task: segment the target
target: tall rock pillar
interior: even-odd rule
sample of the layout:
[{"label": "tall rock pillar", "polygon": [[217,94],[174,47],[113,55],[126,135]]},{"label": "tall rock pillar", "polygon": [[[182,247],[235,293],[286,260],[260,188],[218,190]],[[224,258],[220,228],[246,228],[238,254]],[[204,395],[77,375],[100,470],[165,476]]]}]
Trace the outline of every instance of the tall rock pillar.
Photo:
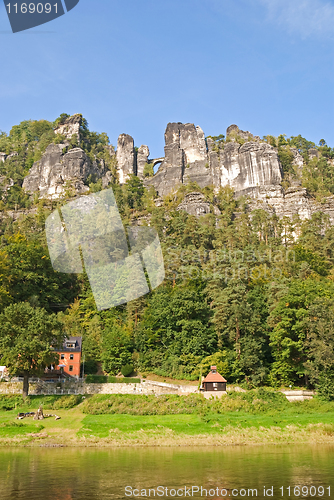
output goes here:
[{"label": "tall rock pillar", "polygon": [[144,168],[146,163],[148,163],[149,151],[149,150],[148,146],[144,145],[143,145],[138,149],[137,156],[137,174],[140,179],[144,179]]},{"label": "tall rock pillar", "polygon": [[116,155],[118,166],[119,180],[121,184],[124,184],[131,174],[137,174],[136,161],[136,152],[134,146],[134,142],[133,138],[129,135],[125,134],[121,134],[118,139]]},{"label": "tall rock pillar", "polygon": [[212,184],[212,178],[204,133],[201,127],[188,123],[180,126],[180,148],[184,151],[185,159],[185,167],[183,179],[183,183],[192,182],[196,182],[201,187],[202,187]]}]

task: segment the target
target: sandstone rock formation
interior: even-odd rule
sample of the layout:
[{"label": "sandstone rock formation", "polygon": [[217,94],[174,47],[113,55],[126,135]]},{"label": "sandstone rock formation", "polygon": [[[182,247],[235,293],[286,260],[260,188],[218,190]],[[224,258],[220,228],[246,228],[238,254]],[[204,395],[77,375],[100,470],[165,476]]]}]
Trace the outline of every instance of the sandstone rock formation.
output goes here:
[{"label": "sandstone rock formation", "polygon": [[139,147],[137,154],[137,174],[139,178],[143,179],[144,177],[144,168],[147,163],[148,163],[149,153],[150,155],[148,146],[144,145],[143,145]]},{"label": "sandstone rock formation", "polygon": [[212,184],[212,177],[210,173],[208,154],[204,134],[200,127],[196,127],[192,124],[168,123],[165,134],[165,157],[154,177],[146,181],[147,185],[153,185],[161,197],[176,189],[178,185],[192,181],[197,182],[200,187],[203,187]]},{"label": "sandstone rock formation", "polygon": [[95,161],[93,164],[81,148],[75,148],[63,154],[64,144],[50,144],[47,148],[40,161],[35,162],[23,182],[23,188],[30,193],[39,192],[41,197],[45,197],[54,196],[55,198],[63,194],[66,189],[74,188],[77,193],[81,194],[86,192],[90,189],[84,183],[90,174],[94,178],[101,178],[105,173],[103,169]]},{"label": "sandstone rock formation", "polygon": [[292,186],[285,190],[280,186],[266,188],[265,186],[259,188],[253,195],[253,199],[250,204],[249,210],[262,209],[272,214],[276,214],[279,218],[286,217],[292,219],[296,216],[302,220],[309,219],[316,212],[322,212],[328,215],[331,224],[334,225],[334,196],[330,196],[323,203],[319,203],[310,196],[305,188],[298,186]]},{"label": "sandstone rock formation", "polygon": [[319,151],[317,149],[313,148],[311,148],[310,150],[309,148],[308,154],[310,159],[317,158],[319,158]]},{"label": "sandstone rock formation", "polygon": [[226,137],[230,139],[235,141],[237,137],[246,142],[253,141],[260,141],[260,137],[256,136],[255,137],[248,131],[244,131],[240,130],[238,126],[234,124],[232,124],[227,128],[226,133]]},{"label": "sandstone rock formation", "polygon": [[282,182],[283,175],[277,152],[273,147],[266,143],[251,142],[247,142],[241,145],[236,142],[231,142],[226,144],[220,158],[220,186],[228,185],[234,188],[239,195],[244,194],[251,194],[254,189],[259,186],[271,186],[278,185]]},{"label": "sandstone rock formation", "polygon": [[57,134],[64,135],[66,139],[71,139],[73,135],[75,135],[79,143],[80,141],[80,127],[82,123],[82,115],[80,114],[76,114],[66,119],[63,124],[60,125],[53,131]]},{"label": "sandstone rock formation", "polygon": [[[160,198],[176,190],[180,185],[195,181],[200,187],[213,186],[217,193],[221,187],[232,186],[237,196],[246,195],[251,199],[250,208],[262,208],[281,217],[286,216],[291,218],[296,215],[303,219],[308,218],[316,211],[322,211],[328,214],[334,225],[334,197],[329,197],[324,204],[317,204],[300,185],[301,172],[303,167],[303,159],[298,150],[291,147],[297,179],[291,181],[291,187],[284,191],[282,186],[283,174],[278,155],[277,149],[248,132],[240,130],[237,125],[231,125],[226,132],[226,141],[217,141],[205,136],[201,128],[192,124],[168,123],[165,133],[165,154],[163,158],[149,159],[149,146],[143,145],[136,151],[133,138],[126,134],[121,134],[118,139],[116,154],[112,146],[108,146],[110,155],[116,157],[120,184],[124,184],[131,174],[138,175],[147,187],[153,186]],[[82,149],[76,148],[66,152],[62,151],[69,143],[56,145],[52,144],[47,148],[41,160],[35,163],[24,181],[23,186],[30,194],[39,191],[41,196],[60,196],[69,188],[74,188],[79,195],[89,190],[85,184],[89,176],[96,180],[102,178],[102,186],[106,188],[112,179],[112,173],[106,169],[103,160],[92,162]],[[214,210],[201,193],[194,192],[187,195],[178,208],[197,216]],[[80,135],[81,115],[73,115],[57,128],[56,132],[71,138],[73,134]],[[153,177],[144,179],[144,167],[148,162],[153,166],[160,162],[160,166]],[[310,159],[319,156],[318,149],[309,151]],[[9,160],[4,153],[0,153],[0,161]]]},{"label": "sandstone rock formation", "polygon": [[129,135],[125,134],[121,134],[118,139],[116,155],[118,165],[119,173],[119,180],[121,184],[125,183],[128,178],[130,174],[137,174],[136,156],[136,152],[134,146],[134,142],[133,138]]},{"label": "sandstone rock formation", "polygon": [[181,204],[177,208],[177,210],[184,210],[190,214],[198,217],[206,214],[212,211],[215,215],[219,215],[220,213],[219,209],[205,199],[205,197],[202,193],[198,192],[193,192],[185,195],[185,197]]},{"label": "sandstone rock formation", "polygon": [[[149,159],[149,146],[142,145],[136,154],[133,137],[122,133],[118,139],[116,155],[120,183],[124,184],[132,173],[143,179],[144,169],[146,163],[156,164],[162,162],[154,177],[144,180],[146,186],[153,186],[159,196],[163,196],[177,189],[179,185],[194,181],[201,187],[212,185],[217,192],[221,186],[229,185],[234,188],[237,195],[256,193],[259,186],[277,186],[282,180],[282,174],[277,152],[273,147],[233,125],[227,129],[227,135],[231,140],[223,145],[218,146],[211,138],[206,139],[201,128],[192,124],[168,123],[165,133],[165,156],[161,159]],[[82,149],[76,148],[63,155],[62,151],[68,144],[50,145],[40,161],[35,163],[24,181],[23,187],[29,192],[40,191],[41,196],[59,195],[64,192],[64,185],[70,183],[80,193],[88,190],[84,184],[89,175],[98,178],[103,177],[103,187],[107,186],[111,179],[111,174],[106,172],[103,165],[91,162]],[[80,133],[81,115],[73,115],[55,130],[69,138]],[[252,139],[242,145],[234,139]],[[110,155],[116,154],[111,145]]]},{"label": "sandstone rock formation", "polygon": [[253,140],[241,144],[232,139],[221,147],[217,146],[212,139],[208,138],[206,142],[202,129],[191,124],[169,123],[165,135],[165,157],[158,171],[153,178],[146,181],[146,185],[153,185],[160,196],[166,195],[171,191],[176,189],[179,184],[191,182],[195,182],[201,187],[213,185],[217,191],[222,186],[231,185],[238,195],[249,194],[259,186],[279,185],[282,180],[282,172],[277,152],[273,147],[266,143],[260,141],[258,137],[254,137],[248,132],[240,131],[237,126],[233,125],[227,129],[227,136],[233,138],[238,137],[243,141],[246,137]]},{"label": "sandstone rock formation", "polygon": [[293,154],[294,157],[293,164],[296,167],[297,171],[301,171],[303,167],[304,163],[303,157],[302,156],[296,148],[290,148],[290,150]]}]

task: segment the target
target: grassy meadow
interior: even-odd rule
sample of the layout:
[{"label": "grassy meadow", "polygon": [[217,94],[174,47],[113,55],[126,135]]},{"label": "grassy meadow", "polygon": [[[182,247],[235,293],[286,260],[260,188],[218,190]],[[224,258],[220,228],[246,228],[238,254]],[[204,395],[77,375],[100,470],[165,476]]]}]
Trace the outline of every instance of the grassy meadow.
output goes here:
[{"label": "grassy meadow", "polygon": [[[165,395],[159,396],[111,395],[95,395],[90,397],[76,396],[31,396],[24,401],[20,396],[0,396],[0,446],[182,446],[207,445],[214,446],[227,445],[309,443],[334,443],[334,403],[322,401],[316,398],[307,401],[290,403],[281,393],[261,389],[240,393],[230,393],[219,400],[206,400],[200,395],[192,394],[188,396]],[[35,411],[41,404],[45,414],[56,414],[62,418],[56,421],[54,417],[46,418],[42,421],[35,421],[30,417],[20,420],[15,419],[18,413]]]}]

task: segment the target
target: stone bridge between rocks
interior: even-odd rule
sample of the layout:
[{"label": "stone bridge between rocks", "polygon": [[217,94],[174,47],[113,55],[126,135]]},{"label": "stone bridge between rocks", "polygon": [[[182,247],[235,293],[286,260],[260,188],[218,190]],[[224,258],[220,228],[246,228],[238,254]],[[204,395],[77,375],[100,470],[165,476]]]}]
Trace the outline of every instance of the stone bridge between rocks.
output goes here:
[{"label": "stone bridge between rocks", "polygon": [[150,159],[148,159],[148,163],[153,165],[153,168],[158,164],[163,162],[165,158],[163,156],[162,158]]}]

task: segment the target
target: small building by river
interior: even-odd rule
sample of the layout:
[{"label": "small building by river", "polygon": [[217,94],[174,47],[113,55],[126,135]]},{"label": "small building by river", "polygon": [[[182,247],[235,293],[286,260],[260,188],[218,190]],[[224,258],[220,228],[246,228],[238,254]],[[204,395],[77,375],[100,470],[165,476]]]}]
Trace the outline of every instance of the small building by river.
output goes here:
[{"label": "small building by river", "polygon": [[216,366],[211,366],[211,370],[207,376],[204,379],[202,383],[202,389],[206,392],[216,392],[214,391],[222,392],[222,391],[226,392],[226,386],[227,380],[221,375],[217,372],[217,370]]}]

